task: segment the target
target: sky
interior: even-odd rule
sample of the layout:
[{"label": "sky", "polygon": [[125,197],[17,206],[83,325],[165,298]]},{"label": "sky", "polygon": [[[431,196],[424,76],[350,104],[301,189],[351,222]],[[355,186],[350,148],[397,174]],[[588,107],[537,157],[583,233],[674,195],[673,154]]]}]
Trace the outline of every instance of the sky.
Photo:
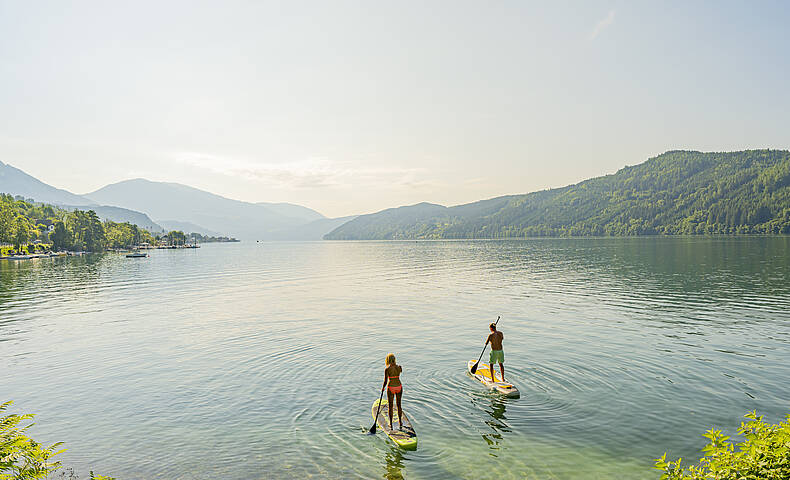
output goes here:
[{"label": "sky", "polygon": [[494,1],[239,1],[31,2],[0,0],[0,159],[54,186],[81,194],[133,177],[182,183],[242,201],[290,202],[308,206],[332,218],[425,201],[449,205],[561,186],[617,171],[669,150],[731,151],[753,148],[790,148],[790,73],[790,2]]}]

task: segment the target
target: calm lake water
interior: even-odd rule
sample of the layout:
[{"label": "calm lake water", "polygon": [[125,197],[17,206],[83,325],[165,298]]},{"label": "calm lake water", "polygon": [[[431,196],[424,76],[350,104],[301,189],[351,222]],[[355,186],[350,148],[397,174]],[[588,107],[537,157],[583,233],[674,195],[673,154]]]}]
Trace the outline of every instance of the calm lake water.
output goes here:
[{"label": "calm lake water", "polygon": [[[38,413],[31,435],[44,442],[64,441],[68,449],[60,460],[83,475],[90,469],[124,479],[403,478],[657,479],[651,460],[663,454],[698,459],[705,430],[715,425],[733,433],[746,411],[756,409],[774,422],[790,411],[790,237],[756,238],[655,238],[416,242],[321,242],[206,245],[195,251],[153,251],[147,260],[110,254],[0,264],[0,400],[15,400],[14,411]],[[378,398],[386,353],[394,352],[403,368],[404,404],[420,437],[417,452],[399,451],[380,430],[375,438],[363,434],[371,425],[370,405]],[[498,316],[505,336],[506,372],[523,393],[520,399],[503,399],[488,393],[466,375],[466,363],[480,354],[488,324]]]}]

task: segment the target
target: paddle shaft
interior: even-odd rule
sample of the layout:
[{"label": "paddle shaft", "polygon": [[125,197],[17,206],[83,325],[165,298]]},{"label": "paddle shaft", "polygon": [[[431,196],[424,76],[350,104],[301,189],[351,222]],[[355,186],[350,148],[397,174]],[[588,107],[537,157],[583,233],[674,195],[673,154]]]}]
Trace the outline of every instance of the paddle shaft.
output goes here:
[{"label": "paddle shaft", "polygon": [[[478,365],[481,360],[486,348],[488,344],[488,340],[487,340],[484,346],[483,350],[482,350],[477,362],[474,365],[471,370],[473,374],[477,369]],[[500,320],[500,316],[498,316],[496,321],[494,325],[496,326],[497,325],[499,320]]]},{"label": "paddle shaft", "polygon": [[380,395],[379,404],[376,415],[374,419],[374,423],[369,431],[369,433],[375,433],[376,429],[376,425],[379,413],[380,413],[381,406],[381,402],[383,398],[383,394],[385,387],[386,389],[386,383],[382,388]]}]

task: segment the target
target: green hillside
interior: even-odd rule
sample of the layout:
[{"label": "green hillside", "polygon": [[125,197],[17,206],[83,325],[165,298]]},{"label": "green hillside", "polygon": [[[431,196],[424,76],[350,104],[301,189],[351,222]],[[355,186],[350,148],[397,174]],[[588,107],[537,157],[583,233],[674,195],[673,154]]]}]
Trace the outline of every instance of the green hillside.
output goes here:
[{"label": "green hillside", "polygon": [[575,185],[521,195],[501,197],[449,208],[431,204],[420,204],[361,216],[333,230],[324,238],[338,240],[375,239],[504,238],[542,236],[604,236],[698,234],[767,234],[790,233],[790,152],[781,150],[752,150],[743,152],[709,153],[686,151],[670,151],[635,166],[626,167],[614,174],[587,180]]}]

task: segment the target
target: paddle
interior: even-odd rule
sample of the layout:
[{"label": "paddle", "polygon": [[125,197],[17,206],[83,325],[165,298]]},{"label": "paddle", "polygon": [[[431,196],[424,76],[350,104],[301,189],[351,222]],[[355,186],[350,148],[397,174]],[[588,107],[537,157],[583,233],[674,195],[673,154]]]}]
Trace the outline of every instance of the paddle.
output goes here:
[{"label": "paddle", "polygon": [[375,435],[376,431],[377,419],[380,412],[381,406],[381,402],[383,398],[383,393],[386,386],[386,383],[382,388],[380,396],[379,404],[376,415],[374,419],[374,422],[372,426],[368,432],[368,435]]},{"label": "paddle", "polygon": [[[479,363],[482,358],[483,355],[488,344],[488,340],[486,342],[478,360],[473,366],[471,369],[471,374],[475,374],[476,371]],[[500,316],[498,316],[495,325],[495,327],[500,318]]]}]

